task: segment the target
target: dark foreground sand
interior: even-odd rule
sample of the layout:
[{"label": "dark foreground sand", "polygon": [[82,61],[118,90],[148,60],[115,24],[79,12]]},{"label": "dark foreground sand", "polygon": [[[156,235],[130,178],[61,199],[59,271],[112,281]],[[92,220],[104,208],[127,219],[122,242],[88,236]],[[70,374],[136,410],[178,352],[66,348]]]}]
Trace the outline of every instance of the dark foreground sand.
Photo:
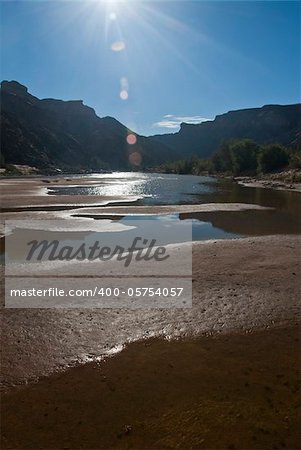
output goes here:
[{"label": "dark foreground sand", "polygon": [[21,387],[3,395],[2,402],[2,448],[19,449],[23,448],[40,449],[149,449],[298,449],[301,441],[301,434],[298,428],[299,421],[300,395],[298,380],[300,365],[300,331],[296,326],[288,329],[277,329],[246,335],[240,334],[180,341],[153,340],[132,344],[117,356],[99,364],[91,363],[41,380],[36,384]]}]

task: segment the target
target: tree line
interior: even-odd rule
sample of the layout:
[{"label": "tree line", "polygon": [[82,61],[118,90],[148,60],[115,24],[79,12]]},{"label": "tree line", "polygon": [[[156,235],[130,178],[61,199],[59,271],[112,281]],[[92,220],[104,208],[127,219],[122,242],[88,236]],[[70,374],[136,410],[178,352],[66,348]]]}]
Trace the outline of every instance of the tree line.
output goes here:
[{"label": "tree line", "polygon": [[301,154],[300,149],[289,149],[280,144],[275,143],[266,145],[260,145],[249,139],[236,140],[226,141],[221,144],[219,149],[208,159],[200,158],[196,156],[162,165],[161,168],[164,172],[170,173],[187,174],[193,174],[198,175],[205,172],[230,174],[235,176],[244,175],[254,175],[262,173],[268,173],[280,171],[289,168],[301,169]]}]

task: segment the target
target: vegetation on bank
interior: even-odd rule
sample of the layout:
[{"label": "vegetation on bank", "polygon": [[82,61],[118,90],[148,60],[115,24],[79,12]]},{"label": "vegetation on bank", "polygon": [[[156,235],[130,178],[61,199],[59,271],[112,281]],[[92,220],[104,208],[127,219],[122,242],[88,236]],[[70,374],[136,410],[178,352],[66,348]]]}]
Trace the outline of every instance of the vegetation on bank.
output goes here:
[{"label": "vegetation on bank", "polygon": [[287,169],[301,169],[301,154],[300,149],[289,149],[277,143],[260,146],[254,141],[247,139],[241,140],[234,140],[223,142],[217,152],[210,159],[204,159],[194,156],[190,158],[168,163],[161,166],[162,170],[167,173],[190,174],[200,175],[205,172],[212,174],[227,174],[235,176],[253,176],[259,174],[271,173]]},{"label": "vegetation on bank", "polygon": [[[255,141],[248,139],[236,140],[224,141],[219,148],[210,158],[206,159],[193,156],[189,158],[166,163],[154,168],[147,168],[137,167],[136,170],[147,171],[155,171],[167,173],[186,174],[200,175],[206,173],[215,175],[218,174],[229,176],[255,176],[264,175],[277,176],[283,173],[283,177],[290,183],[301,182],[301,148],[287,148],[280,144],[259,145]],[[42,174],[45,175],[57,175],[61,173],[92,173],[92,170],[84,170],[64,171],[55,168],[42,170],[28,165],[6,164],[2,161],[0,172],[0,176],[18,176]],[[99,169],[98,173],[108,173],[109,171]]]}]

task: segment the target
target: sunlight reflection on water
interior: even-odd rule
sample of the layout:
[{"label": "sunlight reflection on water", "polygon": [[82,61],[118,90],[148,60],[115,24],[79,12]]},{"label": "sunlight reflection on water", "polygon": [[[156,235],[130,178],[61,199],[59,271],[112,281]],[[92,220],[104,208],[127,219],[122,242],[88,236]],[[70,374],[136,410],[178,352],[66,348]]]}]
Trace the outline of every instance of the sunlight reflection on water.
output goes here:
[{"label": "sunlight reflection on water", "polygon": [[118,197],[122,200],[123,197],[134,196],[143,199],[143,204],[147,205],[152,204],[169,204],[198,203],[200,199],[198,196],[206,192],[211,192],[215,189],[210,185],[213,181],[212,177],[190,176],[192,175],[183,176],[164,174],[151,174],[121,172],[119,173],[91,175],[94,179],[99,178],[99,183],[92,185],[57,186],[49,188],[48,193],[54,195],[92,195],[106,197]]}]

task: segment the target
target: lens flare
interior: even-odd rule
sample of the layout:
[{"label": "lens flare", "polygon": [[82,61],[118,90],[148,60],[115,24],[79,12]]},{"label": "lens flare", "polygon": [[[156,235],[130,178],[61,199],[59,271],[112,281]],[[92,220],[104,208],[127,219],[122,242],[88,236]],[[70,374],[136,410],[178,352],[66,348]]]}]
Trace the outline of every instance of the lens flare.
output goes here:
[{"label": "lens flare", "polygon": [[136,136],[135,135],[131,133],[131,134],[128,135],[126,139],[128,144],[131,145],[132,145],[136,144],[137,140]]},{"label": "lens flare", "polygon": [[142,157],[140,153],[138,152],[134,152],[129,155],[129,161],[131,165],[137,166],[141,165],[142,159]]},{"label": "lens flare", "polygon": [[116,52],[119,52],[124,50],[125,48],[125,43],[122,41],[116,41],[111,44],[111,49]]},{"label": "lens flare", "polygon": [[120,98],[123,100],[127,100],[129,96],[127,91],[126,90],[122,90],[120,93]]},{"label": "lens flare", "polygon": [[121,89],[124,90],[128,90],[129,86],[128,79],[126,77],[122,77],[120,80]]}]

